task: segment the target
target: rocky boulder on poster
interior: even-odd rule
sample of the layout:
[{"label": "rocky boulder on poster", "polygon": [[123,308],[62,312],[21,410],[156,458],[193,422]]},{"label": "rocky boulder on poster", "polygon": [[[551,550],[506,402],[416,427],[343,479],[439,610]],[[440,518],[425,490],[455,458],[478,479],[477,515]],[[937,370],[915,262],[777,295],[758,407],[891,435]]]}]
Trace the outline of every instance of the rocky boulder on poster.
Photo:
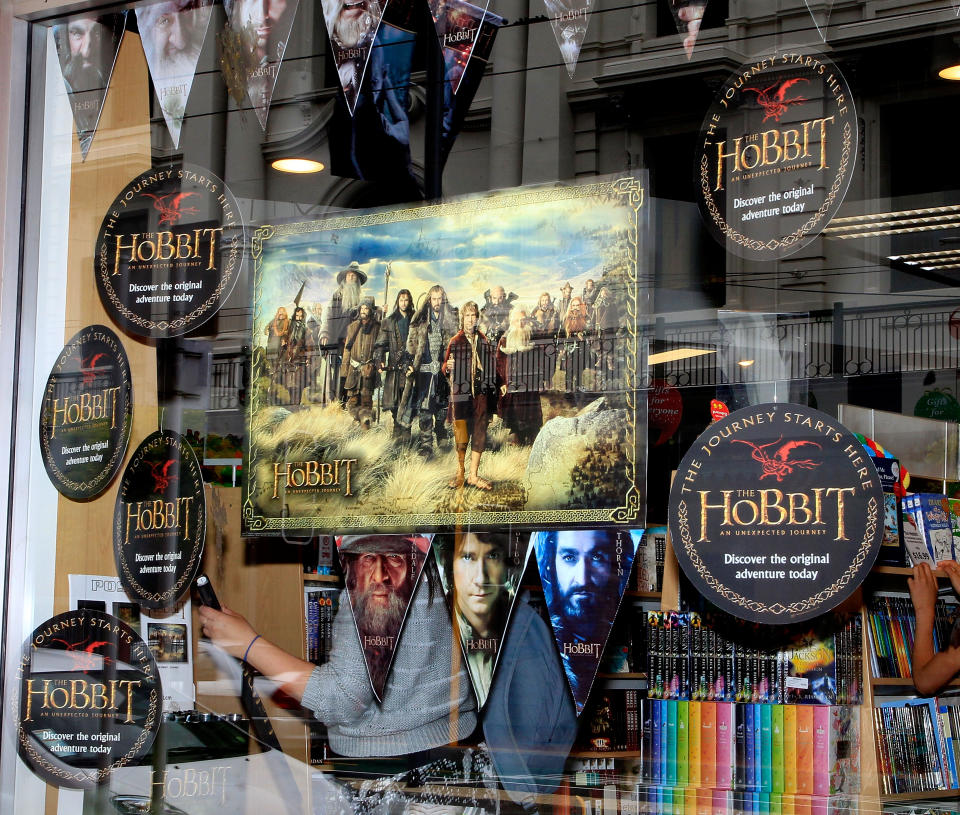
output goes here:
[{"label": "rocky boulder on poster", "polygon": [[546,422],[534,441],[524,475],[523,484],[527,494],[527,509],[555,506],[582,507],[613,505],[616,499],[612,493],[620,488],[620,481],[613,469],[624,461],[624,456],[630,457],[627,429],[629,425],[628,410],[612,407],[606,397],[594,401],[573,417],[556,417]]}]

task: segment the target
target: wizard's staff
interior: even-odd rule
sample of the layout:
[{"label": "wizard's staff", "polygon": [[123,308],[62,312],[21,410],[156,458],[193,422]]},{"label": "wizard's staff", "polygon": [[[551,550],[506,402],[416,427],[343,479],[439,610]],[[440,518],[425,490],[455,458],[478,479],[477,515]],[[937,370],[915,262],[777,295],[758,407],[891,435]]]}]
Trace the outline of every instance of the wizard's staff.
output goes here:
[{"label": "wizard's staff", "polygon": [[[384,300],[383,315],[385,319],[389,313],[389,303],[388,299],[389,293],[389,281],[391,273],[392,261],[386,263],[385,276]],[[383,377],[378,392],[376,422],[379,424],[382,408],[383,389],[385,381],[385,377]],[[389,360],[387,364],[394,365],[394,360]]]}]

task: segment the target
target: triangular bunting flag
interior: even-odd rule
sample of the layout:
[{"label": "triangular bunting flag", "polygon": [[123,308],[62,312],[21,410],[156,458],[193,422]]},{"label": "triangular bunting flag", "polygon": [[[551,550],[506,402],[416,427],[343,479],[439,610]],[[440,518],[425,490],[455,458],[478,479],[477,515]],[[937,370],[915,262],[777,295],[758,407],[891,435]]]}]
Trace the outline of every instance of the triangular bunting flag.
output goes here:
[{"label": "triangular bunting flag", "polygon": [[373,691],[377,699],[382,701],[383,693],[406,616],[430,547],[430,536],[369,534],[365,535],[346,535],[337,538],[338,553],[345,578],[345,583]]},{"label": "triangular bunting flag", "polygon": [[461,0],[429,0],[429,6],[443,54],[445,69],[445,78],[449,90],[453,95],[457,94],[481,30],[488,2],[482,8]]},{"label": "triangular bunting flag", "polygon": [[356,107],[357,99],[369,61],[372,47],[378,31],[385,8],[389,0],[331,0],[322,0],[322,6],[329,39],[331,43],[333,59],[337,67],[346,103],[351,115]]},{"label": "triangular bunting flag", "polygon": [[477,26],[478,32],[467,55],[455,48],[443,48],[446,82],[444,88],[442,129],[441,136],[441,167],[444,166],[453,144],[462,126],[484,74],[498,30],[507,22],[500,16],[460,0],[447,0],[448,8],[456,3],[459,8],[456,15],[461,23],[469,19]]},{"label": "triangular bunting flag", "polygon": [[53,37],[80,144],[82,159],[86,158],[95,133],[125,29],[126,12],[96,16],[84,15],[69,18],[53,26]]},{"label": "triangular bunting flag", "polygon": [[136,8],[137,21],[145,56],[162,112],[175,147],[179,147],[180,135],[187,103],[212,11],[212,0],[167,0]]},{"label": "triangular bunting flag", "polygon": [[532,534],[532,542],[544,591],[546,605],[578,715],[582,712],[588,697],[631,570],[636,549],[642,534],[619,530],[569,530],[556,532],[537,532]]},{"label": "triangular bunting flag", "polygon": [[485,533],[464,532],[436,536],[432,546],[453,618],[455,636],[459,639],[480,708],[485,704],[494,675],[501,647],[524,569],[529,541],[528,536],[494,532]]},{"label": "triangular bunting flag", "polygon": [[818,33],[823,41],[826,42],[827,27],[829,22],[829,18],[834,4],[834,0],[804,0],[810,14],[816,26]]},{"label": "triangular bunting flag", "polygon": [[683,47],[688,59],[691,59],[698,36],[708,0],[668,0],[673,17],[679,33],[682,38]]},{"label": "triangular bunting flag", "polygon": [[224,0],[228,23],[220,37],[221,65],[227,87],[234,99],[240,101],[245,90],[262,128],[266,129],[268,113],[280,67],[296,14],[299,0],[266,4],[261,0]]},{"label": "triangular bunting flag", "polygon": [[556,40],[569,75],[573,77],[593,6],[593,0],[544,0]]}]

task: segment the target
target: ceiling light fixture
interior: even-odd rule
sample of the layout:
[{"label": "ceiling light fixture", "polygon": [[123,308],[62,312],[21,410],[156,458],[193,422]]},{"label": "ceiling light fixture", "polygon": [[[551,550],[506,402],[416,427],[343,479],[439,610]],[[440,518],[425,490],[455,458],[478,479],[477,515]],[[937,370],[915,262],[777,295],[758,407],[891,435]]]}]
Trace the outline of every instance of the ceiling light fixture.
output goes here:
[{"label": "ceiling light fixture", "polygon": [[716,353],[716,349],[708,349],[692,347],[680,347],[665,351],[653,353],[649,355],[648,360],[649,365],[663,364],[664,363]]},{"label": "ceiling light fixture", "polygon": [[736,363],[743,368],[747,368],[751,366],[755,363],[755,359],[741,359]]},{"label": "ceiling light fixture", "polygon": [[301,158],[282,158],[274,160],[271,164],[272,168],[278,171],[293,174],[308,174],[320,172],[326,168],[323,163],[313,160]]}]

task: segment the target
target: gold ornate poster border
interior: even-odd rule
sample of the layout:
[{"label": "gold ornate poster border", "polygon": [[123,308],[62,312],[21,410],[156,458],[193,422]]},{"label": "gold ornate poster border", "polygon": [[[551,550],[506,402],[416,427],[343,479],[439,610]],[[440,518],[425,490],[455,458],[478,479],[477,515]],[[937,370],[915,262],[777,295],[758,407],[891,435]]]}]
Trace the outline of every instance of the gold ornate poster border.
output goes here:
[{"label": "gold ornate poster border", "polygon": [[[622,505],[601,509],[551,509],[527,511],[487,511],[374,515],[346,514],[299,517],[269,517],[258,513],[254,500],[256,485],[251,476],[255,462],[253,440],[248,432],[245,467],[248,475],[242,512],[244,533],[253,534],[302,530],[338,529],[426,529],[466,524],[470,525],[585,526],[590,524],[633,525],[640,516],[643,500],[635,456],[638,432],[636,418],[640,400],[646,396],[640,390],[643,372],[636,368],[639,351],[638,319],[641,303],[639,287],[640,214],[645,202],[645,189],[639,177],[628,176],[589,184],[548,187],[467,199],[404,209],[391,209],[355,215],[333,217],[314,221],[262,226],[254,231],[251,242],[251,257],[253,264],[253,326],[260,324],[264,315],[261,300],[265,243],[278,237],[456,216],[462,219],[479,212],[584,198],[617,199],[632,211],[628,241],[630,250],[629,277],[632,286],[627,298],[628,323],[627,330],[628,381],[625,390],[628,416],[627,431],[629,439]],[[248,408],[248,423],[260,407],[259,394],[252,387]]]}]

